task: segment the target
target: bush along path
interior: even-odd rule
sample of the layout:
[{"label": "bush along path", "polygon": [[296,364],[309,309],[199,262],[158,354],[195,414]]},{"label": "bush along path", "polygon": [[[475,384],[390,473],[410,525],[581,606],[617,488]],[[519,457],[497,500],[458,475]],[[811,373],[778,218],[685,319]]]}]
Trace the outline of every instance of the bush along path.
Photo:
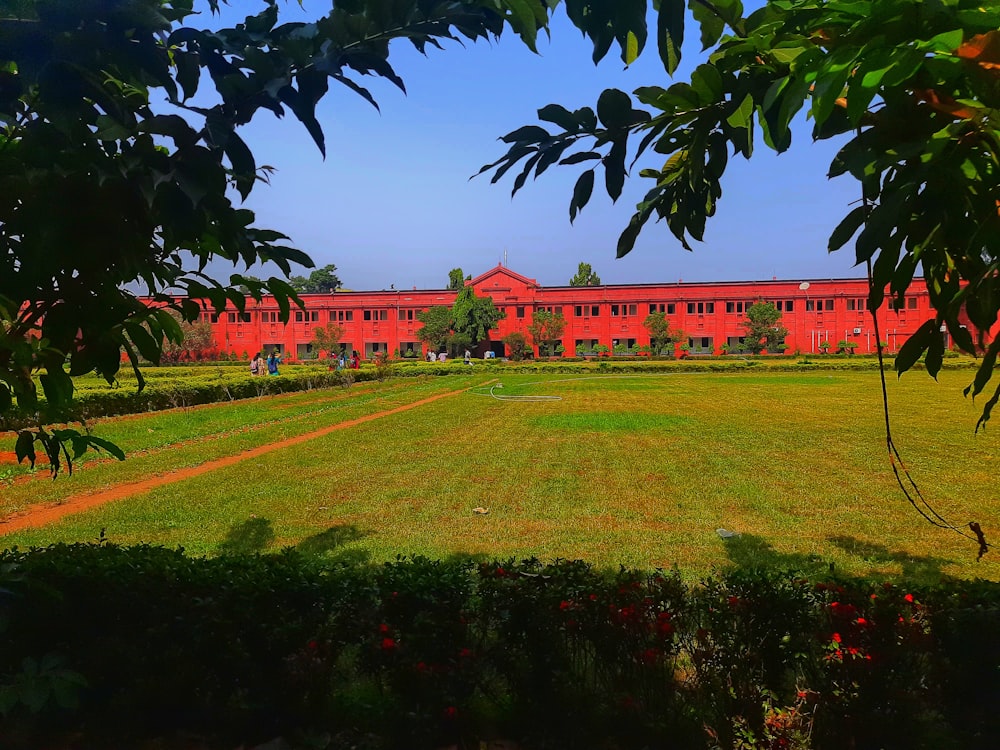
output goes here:
[{"label": "bush along path", "polygon": [[396,749],[474,747],[499,739],[516,748],[749,748],[810,750],[946,748],[995,749],[1000,695],[1000,585],[957,581],[931,588],[844,578],[810,581],[794,573],[738,569],[689,585],[676,573],[597,570],[580,561],[435,561],[416,557],[376,566],[346,564],[351,535],[336,527],[311,544],[270,556],[187,557],[182,551],[145,546],[71,545],[0,553],[4,647],[0,652],[0,707],[4,748],[79,747],[235,748],[244,747]]},{"label": "bush along path", "polygon": [[0,518],[0,536],[30,528],[35,528],[55,522],[68,515],[92,509],[110,502],[140,495],[162,486],[192,478],[248,460],[256,459],[265,454],[291,447],[354,426],[414,409],[444,398],[465,393],[466,388],[437,394],[385,410],[351,419],[319,429],[246,450],[236,454],[206,461],[197,466],[178,469],[156,476],[117,485],[102,491],[83,493],[66,498],[56,503],[31,508]]}]

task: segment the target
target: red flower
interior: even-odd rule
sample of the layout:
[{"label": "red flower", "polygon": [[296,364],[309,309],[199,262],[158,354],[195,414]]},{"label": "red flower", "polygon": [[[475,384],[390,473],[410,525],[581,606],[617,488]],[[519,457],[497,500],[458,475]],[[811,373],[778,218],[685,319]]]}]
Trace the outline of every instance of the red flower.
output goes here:
[{"label": "red flower", "polygon": [[385,623],[383,623],[379,625],[379,633],[384,634],[386,634],[390,632],[390,627]]},{"label": "red flower", "polygon": [[318,644],[316,640],[312,640],[308,641],[306,645],[309,650],[315,650],[318,648]]},{"label": "red flower", "polygon": [[659,649],[653,648],[647,648],[641,655],[642,662],[648,664],[652,664],[656,662],[660,655]]},{"label": "red flower", "polygon": [[840,634],[836,632],[832,634],[832,640],[837,643],[841,643],[842,641]]},{"label": "red flower", "polygon": [[427,670],[427,666],[425,662],[421,661],[415,665],[416,671],[422,673]]},{"label": "red flower", "polygon": [[562,612],[572,607],[572,602],[564,600],[560,602],[559,608]]},{"label": "red flower", "polygon": [[443,714],[445,718],[450,720],[455,719],[458,715],[458,709],[454,706],[449,706],[444,709]]},{"label": "red flower", "polygon": [[381,641],[381,647],[383,651],[391,651],[397,648],[397,644],[395,640],[391,638],[387,637]]},{"label": "red flower", "polygon": [[591,601],[595,601],[599,598],[598,597],[596,594],[592,593],[588,596]]},{"label": "red flower", "polygon": [[909,603],[913,603],[914,602],[914,598],[912,594],[908,593],[903,596],[903,599]]},{"label": "red flower", "polygon": [[728,603],[731,608],[735,608],[739,604],[740,600],[737,596],[728,596]]},{"label": "red flower", "polygon": [[471,657],[473,652],[470,648],[464,647],[459,652],[459,658],[466,658]]},{"label": "red flower", "polygon": [[856,624],[861,627],[867,627],[869,623],[868,622],[864,617],[860,617],[856,619]]},{"label": "red flower", "polygon": [[502,567],[498,567],[496,570],[496,576],[499,577],[503,577],[507,575],[507,571]]}]

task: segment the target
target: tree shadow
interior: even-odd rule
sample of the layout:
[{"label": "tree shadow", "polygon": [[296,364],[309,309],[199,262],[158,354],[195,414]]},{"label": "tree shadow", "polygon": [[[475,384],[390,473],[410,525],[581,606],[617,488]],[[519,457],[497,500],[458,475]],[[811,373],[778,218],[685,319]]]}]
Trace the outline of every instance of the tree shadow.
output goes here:
[{"label": "tree shadow", "polygon": [[830,563],[818,555],[798,553],[783,553],[776,550],[762,537],[744,533],[723,540],[726,553],[734,567],[753,570],[796,571],[809,576],[830,572]]},{"label": "tree shadow", "polygon": [[260,553],[274,541],[275,535],[270,519],[262,518],[251,518],[242,523],[232,527],[219,547],[220,553],[235,555]]},{"label": "tree shadow", "polygon": [[943,565],[953,562],[952,560],[930,556],[915,555],[902,551],[893,551],[883,545],[874,543],[848,536],[830,536],[827,540],[847,553],[868,562],[879,564],[891,564],[900,566],[902,579],[926,582],[938,582],[947,577],[942,571]]},{"label": "tree shadow", "polygon": [[347,565],[358,565],[368,562],[371,556],[370,551],[358,548],[344,549],[349,544],[369,536],[371,532],[364,531],[353,525],[335,525],[323,531],[308,537],[299,542],[294,549],[306,555],[323,555],[332,561]]}]

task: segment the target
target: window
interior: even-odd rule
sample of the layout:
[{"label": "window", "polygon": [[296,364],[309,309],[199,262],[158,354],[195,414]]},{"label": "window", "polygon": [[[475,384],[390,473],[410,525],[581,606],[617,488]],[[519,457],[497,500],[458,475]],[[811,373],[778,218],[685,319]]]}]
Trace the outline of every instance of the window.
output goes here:
[{"label": "window", "polygon": [[524,318],[525,316],[525,307],[523,306],[517,306],[516,309],[516,317],[519,318]]},{"label": "window", "polygon": [[806,312],[822,312],[823,310],[830,311],[834,309],[834,299],[828,299],[822,300],[806,300],[805,307]]},{"label": "window", "polygon": [[592,305],[591,308],[591,316],[596,317],[600,316],[600,306],[598,305]]},{"label": "window", "polygon": [[911,297],[906,299],[906,305],[907,309],[917,309],[917,301],[915,297]]},{"label": "window", "polygon": [[847,307],[848,311],[854,311],[863,312],[867,309],[866,298],[851,298],[847,300]]},{"label": "window", "polygon": [[794,300],[785,300],[784,305],[784,312],[793,312],[794,308]]},{"label": "window", "polygon": [[726,313],[742,313],[749,309],[751,303],[742,301],[732,301],[726,303]]},{"label": "window", "polygon": [[261,321],[267,323],[279,323],[279,313],[276,311],[262,311],[261,314]]},{"label": "window", "polygon": [[615,304],[611,304],[611,317],[620,317],[622,308],[622,306]]},{"label": "window", "polygon": [[302,311],[300,310],[295,312],[295,322],[319,322],[319,311]]},{"label": "window", "polygon": [[329,320],[339,322],[349,322],[353,321],[353,311],[336,310],[331,310],[329,313]]},{"label": "window", "polygon": [[363,317],[364,321],[371,321],[372,319],[372,311],[370,310],[364,310],[363,313]]},{"label": "window", "polygon": [[669,314],[675,314],[675,304],[673,303],[667,303],[666,308],[666,313]]},{"label": "window", "polygon": [[400,320],[413,321],[415,318],[415,310],[411,309],[400,310]]},{"label": "window", "polygon": [[629,304],[628,307],[628,314],[631,316],[636,316],[638,313],[638,304]]},{"label": "window", "polygon": [[228,321],[231,323],[247,323],[251,321],[251,313],[243,313],[229,312],[228,315]]},{"label": "window", "polygon": [[574,313],[575,317],[583,317],[583,313],[584,307],[579,305],[577,305],[574,309]]},{"label": "window", "polygon": [[218,323],[220,318],[219,314],[217,313],[212,313],[211,316],[211,322],[214,323]]},{"label": "window", "polygon": [[687,303],[687,311],[690,315],[696,312],[699,314],[710,313],[708,314],[714,313],[714,302],[702,302],[694,303]]}]

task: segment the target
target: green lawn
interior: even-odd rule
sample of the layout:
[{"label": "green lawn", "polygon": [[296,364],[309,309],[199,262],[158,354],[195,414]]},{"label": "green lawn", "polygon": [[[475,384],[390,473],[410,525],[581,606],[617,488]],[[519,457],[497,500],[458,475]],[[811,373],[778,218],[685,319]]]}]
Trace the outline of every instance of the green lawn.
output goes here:
[{"label": "green lawn", "polygon": [[[846,572],[1000,578],[1000,566],[991,554],[976,564],[974,544],[923,522],[897,488],[886,457],[877,371],[819,373],[685,374],[598,377],[521,375],[504,378],[503,395],[558,395],[558,402],[503,402],[470,392],[368,423],[67,519],[47,528],[4,536],[5,546],[96,539],[103,527],[112,542],[181,545],[193,553],[213,553],[222,549],[275,550],[288,545],[355,559],[390,559],[401,553],[588,558],[603,565],[672,566],[693,576],[735,561],[813,568],[834,564]],[[104,422],[95,431],[138,453],[123,464],[94,463],[59,481],[0,484],[2,512],[187,465],[486,380],[472,376],[398,380],[340,391],[315,392]],[[926,496],[942,514],[960,524],[977,519],[990,537],[999,508],[991,462],[998,449],[997,428],[973,434],[979,407],[960,395],[970,371],[943,371],[938,384],[919,371],[889,382],[894,434],[908,467]],[[724,543],[715,532],[719,526],[742,534]]]}]

